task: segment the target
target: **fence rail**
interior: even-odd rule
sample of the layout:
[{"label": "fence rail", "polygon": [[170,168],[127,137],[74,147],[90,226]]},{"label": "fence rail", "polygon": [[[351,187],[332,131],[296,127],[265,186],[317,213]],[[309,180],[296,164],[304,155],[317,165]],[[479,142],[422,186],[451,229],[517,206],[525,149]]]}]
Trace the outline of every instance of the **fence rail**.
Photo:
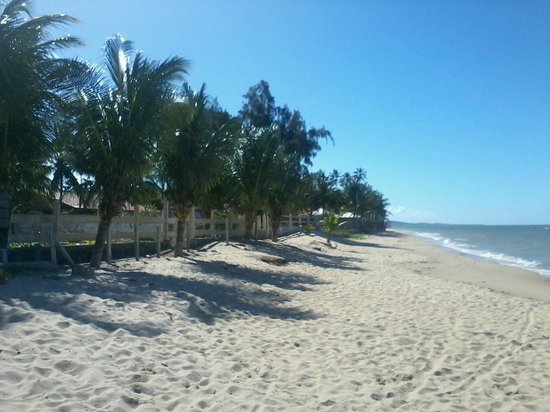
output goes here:
[{"label": "fence rail", "polygon": [[[26,215],[16,214],[12,215],[9,233],[9,243],[48,243],[52,232],[59,242],[81,242],[94,240],[100,220],[97,215],[67,215],[59,213],[59,208],[54,208],[54,215],[39,214],[33,215]],[[141,214],[136,211],[136,215],[122,216],[113,218],[110,229],[110,236],[112,240],[130,239],[155,239],[160,235],[162,240],[173,242],[176,238],[177,218],[164,215],[155,217]],[[233,214],[228,219],[215,217],[214,213],[208,218],[198,217],[194,207],[189,219],[190,229],[190,239],[203,238],[224,238],[226,234],[226,225],[229,225],[229,238],[238,238],[244,236],[244,220],[242,216]],[[314,218],[307,215],[297,216],[285,216],[281,223],[280,236],[296,231],[301,225],[314,222]],[[266,214],[257,217],[257,234],[260,239],[270,236],[269,218]]]},{"label": "fence rail", "polygon": [[[56,246],[66,253],[58,242],[82,242],[95,240],[100,218],[96,215],[71,215],[61,214],[59,202],[55,202],[53,215],[35,214],[29,215],[15,214],[11,216],[8,238],[9,244],[19,243],[48,244],[51,250],[51,260],[57,264]],[[177,218],[168,216],[166,206],[161,216],[151,216],[139,213],[136,207],[133,214],[113,218],[107,240],[106,257],[107,261],[111,261],[111,242],[119,240],[128,240],[134,244],[136,260],[140,258],[140,240],[156,240],[157,255],[160,255],[161,240],[174,243],[177,233]],[[199,239],[223,239],[227,236],[232,239],[243,237],[245,224],[243,217],[233,213],[228,218],[219,218],[213,211],[209,218],[205,218],[199,209],[193,208],[186,223],[190,232],[188,236],[191,243]],[[310,224],[317,225],[321,216],[299,215],[287,215],[280,221],[279,236],[283,236],[297,231],[303,226]],[[383,221],[355,218],[340,218],[341,225],[349,229],[370,232],[384,230],[385,225]],[[271,234],[270,220],[267,214],[257,216],[255,232],[258,239],[268,238]],[[0,263],[8,261],[7,250],[1,249]]]}]

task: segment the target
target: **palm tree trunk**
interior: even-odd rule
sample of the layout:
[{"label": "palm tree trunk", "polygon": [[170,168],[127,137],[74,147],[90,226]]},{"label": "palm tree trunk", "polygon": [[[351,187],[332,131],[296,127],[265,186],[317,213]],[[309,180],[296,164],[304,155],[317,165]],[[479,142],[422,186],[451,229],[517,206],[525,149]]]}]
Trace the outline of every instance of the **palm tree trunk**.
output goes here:
[{"label": "palm tree trunk", "polygon": [[176,203],[175,212],[177,219],[177,227],[176,242],[174,250],[174,256],[177,257],[183,256],[183,248],[186,235],[189,236],[189,231],[186,224],[186,220],[192,210],[192,206],[187,205],[184,203]]},{"label": "palm tree trunk", "polygon": [[248,239],[252,239],[253,237],[253,233],[255,218],[255,213],[250,211],[245,211],[244,215],[245,221],[245,238]]},{"label": "palm tree trunk", "polygon": [[7,183],[8,178],[7,175],[8,165],[7,167],[8,159],[8,134],[9,118],[7,115],[4,124],[4,128],[3,132],[1,149],[0,154],[0,174],[7,182],[0,182],[0,184]]},{"label": "palm tree trunk", "polygon": [[101,218],[99,225],[94,247],[93,246],[92,253],[90,263],[90,267],[95,268],[99,268],[104,249],[105,244],[111,223],[112,217],[107,216]]},{"label": "palm tree trunk", "polygon": [[272,240],[273,242],[277,242],[278,241],[278,237],[280,226],[280,219],[278,218],[276,219],[272,217],[271,223],[272,233]]},{"label": "palm tree trunk", "polygon": [[8,148],[8,117],[6,116],[3,133],[0,155],[0,249],[7,249],[8,245],[8,239],[11,217],[11,197],[7,189],[9,188],[7,168],[8,156],[7,150]]},{"label": "palm tree trunk", "polygon": [[175,257],[179,257],[183,256],[184,235],[185,227],[185,219],[181,220],[183,219],[178,218],[177,223],[177,228],[176,241],[174,249],[174,255]]},{"label": "palm tree trunk", "polygon": [[10,225],[11,215],[11,197],[7,191],[2,191],[0,194],[0,249],[8,249],[8,238]]},{"label": "palm tree trunk", "polygon": [[225,218],[225,242],[227,246],[229,243],[229,236],[230,230],[229,226],[230,222],[229,215],[228,213],[227,216]]},{"label": "palm tree trunk", "polygon": [[191,240],[191,224],[192,224],[190,219],[189,219],[187,220],[186,221],[186,229],[185,233],[186,245],[186,250],[188,254],[190,252]]},{"label": "palm tree trunk", "polygon": [[62,175],[60,181],[60,186],[59,190],[60,198],[59,196],[60,207],[62,207],[63,203],[63,187],[64,179]]}]

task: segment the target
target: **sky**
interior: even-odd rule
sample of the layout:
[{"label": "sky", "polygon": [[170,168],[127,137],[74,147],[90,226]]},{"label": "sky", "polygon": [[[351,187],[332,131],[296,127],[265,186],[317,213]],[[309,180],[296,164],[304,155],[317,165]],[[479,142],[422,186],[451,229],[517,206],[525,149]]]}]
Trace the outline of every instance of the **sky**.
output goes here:
[{"label": "sky", "polygon": [[86,44],[69,52],[91,62],[101,62],[103,46],[107,37],[120,33],[152,60],[178,55],[192,61],[187,80],[196,89],[204,82],[210,95],[217,98],[221,106],[235,115],[241,107],[244,93],[255,83],[266,79],[277,104],[300,110],[309,127],[325,127],[332,132],[334,143],[324,142],[311,170],[351,172],[360,167],[367,170],[368,182],[388,198],[393,219],[410,222],[473,224],[550,224],[550,1],[466,0],[398,0],[394,1],[352,0],[255,0],[34,0],[34,15],[66,13],[81,21],[59,33],[79,36]]}]

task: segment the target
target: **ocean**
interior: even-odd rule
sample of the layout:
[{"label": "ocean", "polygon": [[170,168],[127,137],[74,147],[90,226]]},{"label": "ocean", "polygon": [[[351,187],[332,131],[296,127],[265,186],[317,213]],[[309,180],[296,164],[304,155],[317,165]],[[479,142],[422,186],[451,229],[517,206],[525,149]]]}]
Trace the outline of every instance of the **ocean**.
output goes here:
[{"label": "ocean", "polygon": [[415,224],[399,222],[391,222],[391,228],[412,234],[439,246],[451,249],[469,256],[492,261],[500,264],[512,266],[538,273],[545,276],[550,276],[550,225],[461,225],[439,224]]}]

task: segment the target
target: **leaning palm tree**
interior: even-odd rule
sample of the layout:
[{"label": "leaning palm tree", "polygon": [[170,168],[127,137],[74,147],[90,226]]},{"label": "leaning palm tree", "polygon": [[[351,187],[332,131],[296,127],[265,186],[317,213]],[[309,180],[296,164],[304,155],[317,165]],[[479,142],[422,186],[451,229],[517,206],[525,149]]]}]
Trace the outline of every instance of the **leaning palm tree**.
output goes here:
[{"label": "leaning palm tree", "polygon": [[161,130],[160,114],[162,109],[172,98],[171,82],[180,78],[188,67],[188,62],[181,58],[175,57],[159,62],[148,60],[139,51],[131,57],[133,51],[132,44],[118,35],[107,40],[105,51],[105,65],[109,76],[104,76],[97,67],[91,67],[88,76],[88,82],[75,93],[74,103],[79,106],[77,143],[75,147],[75,165],[80,173],[93,177],[99,193],[99,212],[100,220],[90,264],[93,268],[99,266],[112,218],[119,213],[124,202],[129,200],[152,166],[152,160],[155,153],[156,140]]},{"label": "leaning palm tree", "polygon": [[[216,111],[206,93],[205,84],[196,94],[188,84],[184,84],[179,101],[170,104],[166,109],[165,118],[165,131],[161,143],[160,176],[167,186],[166,195],[175,204],[175,214],[177,218],[177,231],[175,247],[175,256],[181,256],[183,251],[184,235],[185,224],[193,206],[202,201],[205,195],[221,178],[228,164],[228,160],[235,150],[235,139],[236,135],[232,132],[231,121],[222,123],[217,121]],[[189,237],[190,228],[186,227],[186,232]],[[188,248],[190,239],[186,241]]]},{"label": "leaning palm tree", "polygon": [[[77,20],[65,15],[51,15],[32,17],[26,0],[13,0],[7,4],[0,13],[0,248],[6,248],[10,217],[12,196],[33,187],[39,187],[44,166],[51,151],[48,117],[60,108],[61,100],[59,95],[68,85],[67,80],[74,65],[69,60],[57,57],[56,52],[62,49],[80,44],[79,40],[73,37],[51,38],[50,33],[52,29],[72,23]],[[26,177],[39,180],[24,181]]]}]

